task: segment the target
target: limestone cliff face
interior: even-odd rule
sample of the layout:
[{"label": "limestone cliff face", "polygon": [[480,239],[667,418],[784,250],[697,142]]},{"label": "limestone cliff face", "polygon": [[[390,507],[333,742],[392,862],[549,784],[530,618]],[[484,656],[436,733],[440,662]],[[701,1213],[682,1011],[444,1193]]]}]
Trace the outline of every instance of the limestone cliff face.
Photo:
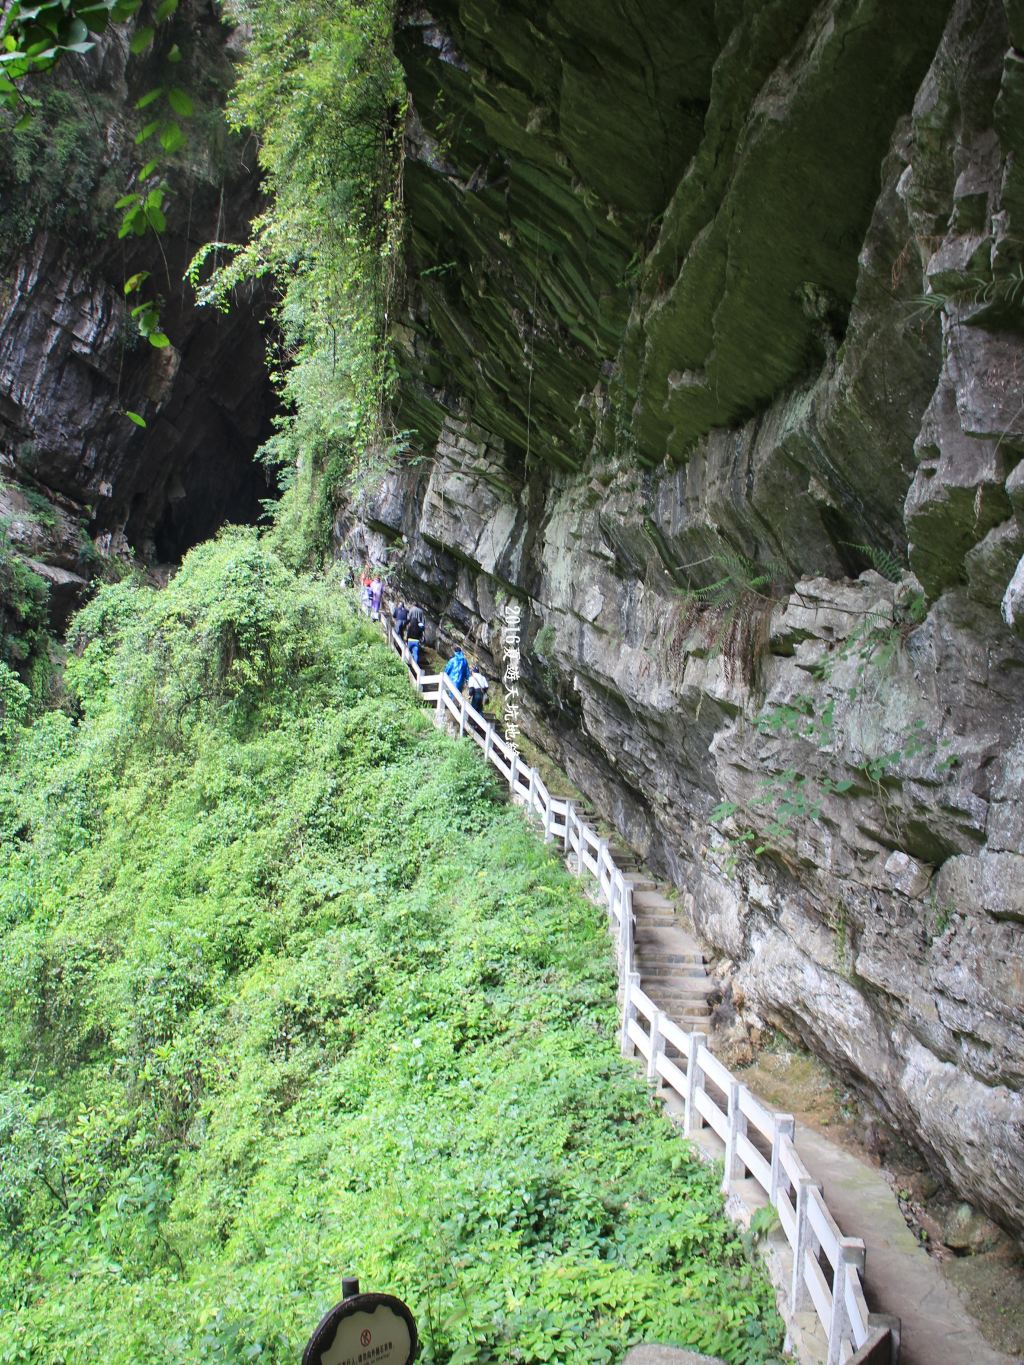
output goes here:
[{"label": "limestone cliff face", "polygon": [[[225,31],[212,5],[193,0],[159,31],[158,48],[177,43],[186,55],[182,69],[198,107],[187,149],[171,166],[167,229],[158,244],[152,236],[117,241],[114,201],[125,190],[144,151],[134,148],[133,101],[154,83],[153,66],[161,57],[129,58],[124,34],[112,32],[85,58],[56,72],[55,106],[41,113],[39,164],[30,176],[18,175],[18,159],[33,152],[10,145],[0,177],[0,477],[0,514],[14,547],[50,581],[57,619],[76,602],[100,555],[129,547],[144,560],[173,560],[228,518],[254,520],[269,489],[250,456],[267,432],[271,401],[264,363],[260,298],[242,302],[229,318],[197,309],[182,274],[195,251],[208,239],[240,240],[260,201],[252,153],[225,133],[208,137],[217,105],[231,79]],[[143,341],[131,323],[122,281],[135,270],[149,270],[171,346],[158,351]],[[65,140],[76,144],[61,179],[43,149]],[[148,424],[144,431],[122,416],[125,409],[139,412]]]},{"label": "limestone cliff face", "polygon": [[1024,805],[1024,640],[1024,390],[1024,7],[995,0],[703,0],[525,3],[449,0],[406,14],[399,42],[413,97],[405,177],[413,278],[403,325],[403,419],[430,458],[395,474],[337,525],[349,551],[389,558],[404,585],[499,672],[498,616],[508,594],[526,605],[527,726],[642,852],[690,895],[695,926],[735,964],[748,1005],[831,1060],[972,1199],[1018,1231],[1024,1224]]}]

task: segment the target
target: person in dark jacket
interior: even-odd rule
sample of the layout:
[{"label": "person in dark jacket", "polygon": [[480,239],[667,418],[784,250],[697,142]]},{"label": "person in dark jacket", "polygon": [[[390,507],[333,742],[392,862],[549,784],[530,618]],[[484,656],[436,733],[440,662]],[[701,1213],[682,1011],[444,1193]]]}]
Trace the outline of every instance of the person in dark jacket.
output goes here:
[{"label": "person in dark jacket", "polygon": [[477,711],[483,715],[485,696],[489,686],[487,679],[480,670],[478,665],[474,665],[473,669],[468,678],[468,696],[470,705]]},{"label": "person in dark jacket", "polygon": [[457,648],[454,654],[445,667],[445,673],[451,680],[457,690],[461,693],[470,672],[469,664],[461,648]]},{"label": "person in dark jacket", "polygon": [[404,602],[400,602],[395,609],[393,617],[393,621],[394,627],[401,639],[405,639],[405,629],[409,614],[408,610]]},{"label": "person in dark jacket", "polygon": [[410,610],[406,625],[405,639],[409,649],[409,653],[414,663],[419,664],[419,650],[425,631],[425,619],[421,608],[413,606]]}]

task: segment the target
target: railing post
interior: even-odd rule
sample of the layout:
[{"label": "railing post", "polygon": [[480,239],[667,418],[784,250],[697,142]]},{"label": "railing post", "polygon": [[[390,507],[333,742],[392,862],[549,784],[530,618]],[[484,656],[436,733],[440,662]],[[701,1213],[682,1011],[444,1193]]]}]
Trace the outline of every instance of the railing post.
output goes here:
[{"label": "railing post", "polygon": [[706,1043],[706,1035],[702,1032],[691,1032],[689,1036],[689,1053],[686,1076],[687,1080],[687,1088],[684,1111],[684,1135],[690,1137],[703,1126],[703,1121],[696,1108],[696,1097],[698,1090],[702,1089],[702,1073],[698,1059],[699,1050]]},{"label": "railing post", "polygon": [[577,876],[582,878],[584,870],[583,856],[584,844],[584,823],[577,818],[577,828],[578,840],[576,852],[576,859],[575,872]]},{"label": "railing post", "polygon": [[513,795],[515,794],[518,771],[518,753],[514,748],[511,755],[509,781],[510,789]]},{"label": "railing post", "polygon": [[662,1021],[665,1013],[660,1009],[656,1009],[651,1020],[650,1037],[650,1053],[647,1066],[647,1079],[649,1083],[659,1084],[659,1075],[657,1067],[658,1058],[665,1051],[665,1041],[662,1031]]},{"label": "railing post", "polygon": [[460,695],[459,738],[465,737],[467,718],[467,702],[465,697]]},{"label": "railing post", "polygon": [[788,1137],[791,1143],[794,1139],[795,1123],[793,1116],[784,1114],[775,1114],[771,1160],[771,1169],[769,1199],[772,1206],[777,1208],[778,1202],[778,1192],[782,1174],[781,1157],[781,1144],[783,1137]]},{"label": "railing post", "polygon": [[808,1202],[809,1192],[814,1186],[814,1180],[809,1176],[799,1176],[797,1182],[795,1192],[795,1233],[793,1251],[793,1269],[790,1294],[790,1308],[793,1313],[803,1311],[809,1297],[804,1275],[804,1260],[807,1248],[809,1228],[808,1215]]},{"label": "railing post", "polygon": [[571,847],[571,825],[573,814],[573,803],[567,799],[566,802],[564,844],[564,850],[567,857]]},{"label": "railing post", "polygon": [[544,824],[544,841],[546,844],[552,842],[553,838],[552,827],[552,799],[549,791],[547,803],[544,808],[543,820]]},{"label": "railing post", "polygon": [[727,1107],[728,1125],[722,1187],[723,1193],[728,1194],[732,1181],[742,1178],[745,1168],[737,1153],[738,1138],[746,1129],[746,1120],[740,1105],[740,1082],[732,1081],[729,1086]]},{"label": "railing post", "polygon": [[634,972],[625,977],[625,982],[620,1040],[621,1051],[623,1056],[630,1057],[635,1055],[635,1046],[629,1035],[628,1027],[631,1020],[636,1017],[636,1006],[632,999],[632,990],[640,988],[640,974]]},{"label": "railing post", "polygon": [[608,848],[608,840],[599,838],[597,850],[598,880],[600,882],[602,871],[603,860]]},{"label": "railing post", "polygon": [[437,700],[436,704],[439,719],[443,725],[444,711],[444,684],[446,675],[442,672],[439,676],[438,683]]},{"label": "railing post", "polygon": [[621,905],[620,932],[620,941],[622,949],[622,961],[620,970],[624,973],[632,972],[634,955],[634,925],[632,907],[632,889],[624,883]]},{"label": "railing post", "polygon": [[529,770],[528,803],[528,811],[531,817],[535,810],[536,798],[536,769],[532,767]]},{"label": "railing post", "polygon": [[843,1339],[850,1328],[845,1296],[846,1277],[849,1269],[853,1268],[863,1274],[865,1262],[865,1249],[863,1241],[858,1238],[840,1237],[837,1263],[834,1269],[831,1321],[829,1325],[828,1350],[825,1365],[840,1365]]},{"label": "railing post", "polygon": [[492,753],[494,734],[494,730],[492,725],[488,722],[485,732],[484,755],[485,761],[492,762]]}]

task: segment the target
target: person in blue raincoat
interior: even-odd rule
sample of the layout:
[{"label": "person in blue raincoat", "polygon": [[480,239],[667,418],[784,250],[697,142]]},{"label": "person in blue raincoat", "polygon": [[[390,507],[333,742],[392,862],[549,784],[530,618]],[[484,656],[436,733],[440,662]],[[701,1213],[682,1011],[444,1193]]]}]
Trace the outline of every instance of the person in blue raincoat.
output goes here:
[{"label": "person in blue raincoat", "polygon": [[451,680],[456,689],[461,693],[470,672],[469,664],[461,648],[457,648],[454,654],[445,667],[445,673]]}]

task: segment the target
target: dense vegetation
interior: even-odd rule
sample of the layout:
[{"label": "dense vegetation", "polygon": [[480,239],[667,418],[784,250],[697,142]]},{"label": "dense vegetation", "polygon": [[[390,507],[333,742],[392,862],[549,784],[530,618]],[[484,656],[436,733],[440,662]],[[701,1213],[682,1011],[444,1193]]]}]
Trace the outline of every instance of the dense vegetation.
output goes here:
[{"label": "dense vegetation", "polygon": [[[277,432],[261,453],[280,470],[286,494],[276,516],[287,537],[280,542],[297,560],[321,562],[329,550],[334,511],[347,481],[390,460],[401,443],[387,416],[394,376],[388,331],[396,316],[401,243],[402,143],[405,115],[405,86],[393,49],[393,0],[231,0],[226,14],[249,34],[226,112],[235,129],[256,134],[267,204],[244,244],[211,244],[198,255],[191,273],[204,301],[229,307],[235,287],[251,277],[271,277],[279,291],[271,368],[283,402]],[[207,277],[208,264],[221,264]]]},{"label": "dense vegetation", "polygon": [[612,1360],[640,1337],[691,1342],[741,1363],[771,1360],[778,1339],[770,1295],[722,1214],[714,1181],[651,1106],[641,1083],[617,1055],[614,980],[602,917],[507,804],[473,750],[437,734],[392,660],[333,583],[297,578],[251,533],[231,532],[195,551],[162,593],[128,581],[103,588],[74,624],[67,685],[79,712],[28,715],[28,691],[3,671],[0,800],[0,1361],[292,1360],[347,1270],[408,1297],[423,1329],[425,1361]]}]

